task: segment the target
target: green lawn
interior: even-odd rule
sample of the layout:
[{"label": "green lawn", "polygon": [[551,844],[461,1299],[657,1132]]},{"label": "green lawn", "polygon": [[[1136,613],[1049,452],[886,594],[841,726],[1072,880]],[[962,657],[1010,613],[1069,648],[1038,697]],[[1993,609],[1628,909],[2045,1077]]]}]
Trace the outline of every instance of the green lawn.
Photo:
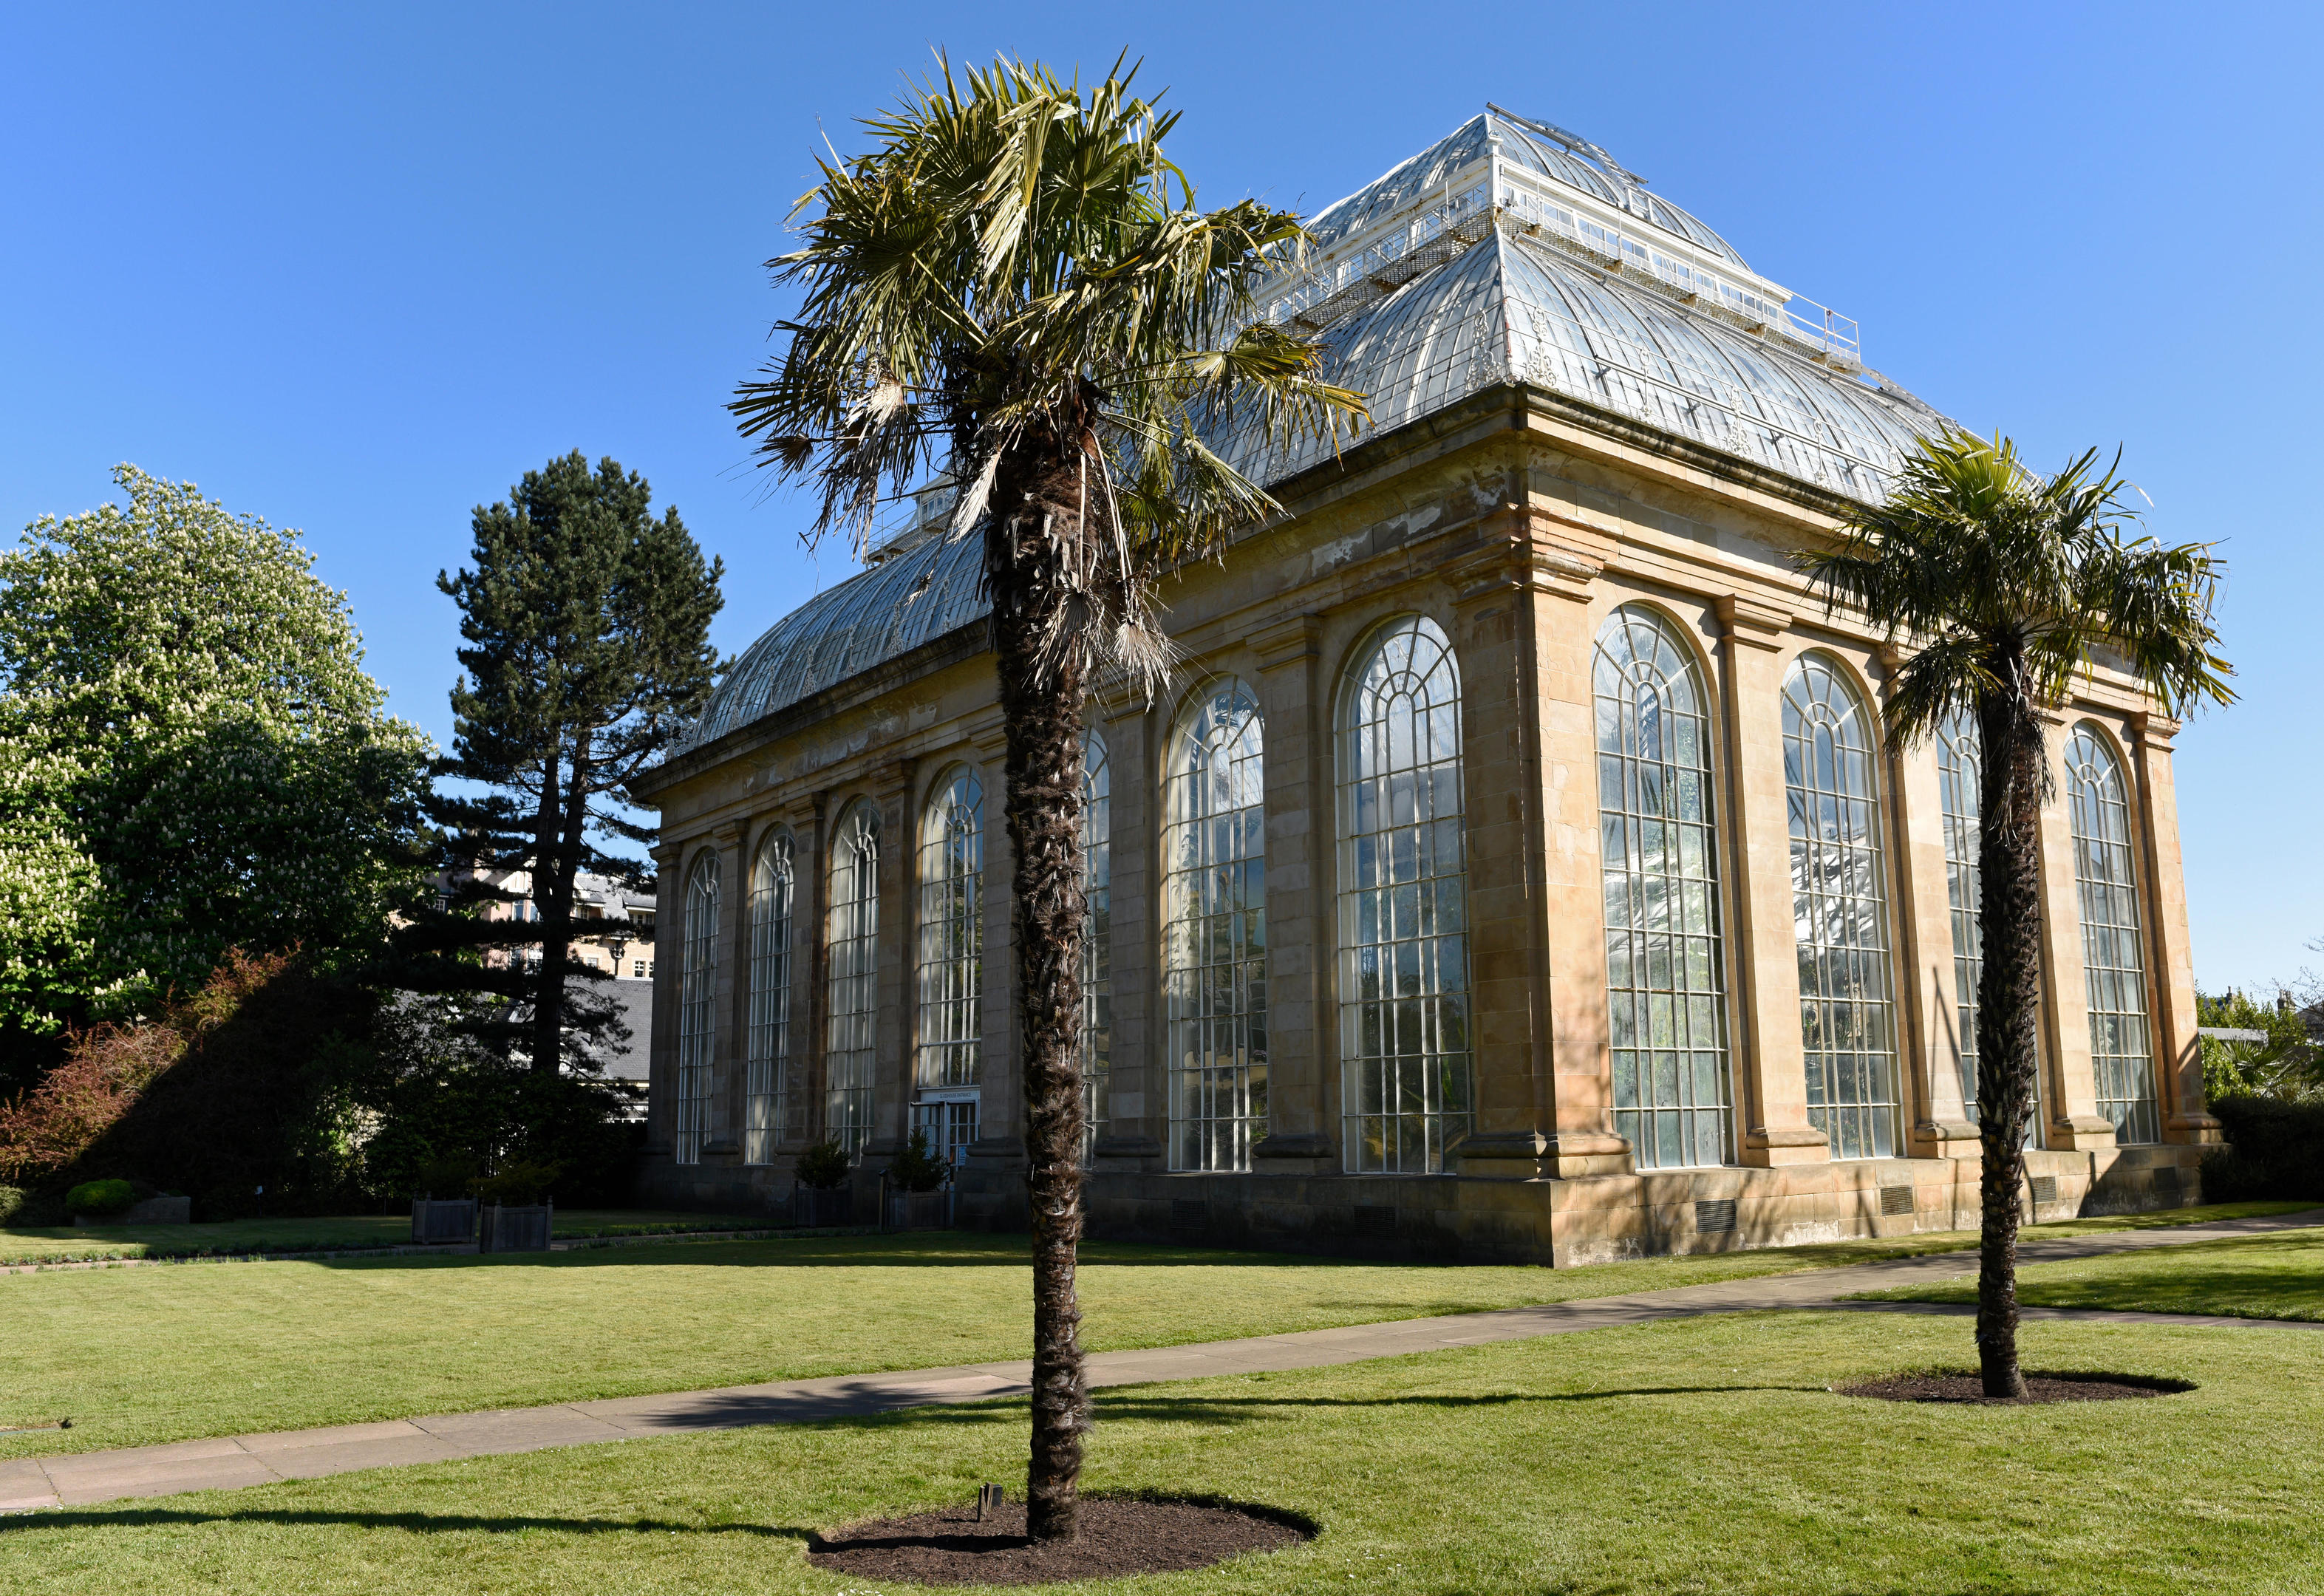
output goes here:
[{"label": "green lawn", "polygon": [[[200,1257],[394,1247],[410,1242],[410,1218],[406,1214],[258,1220],[198,1224],[127,1226],[0,1228],[0,1265],[115,1259]],[[770,1221],[739,1216],[633,1210],[571,1210],[556,1215],[555,1235],[561,1239],[765,1228]]]},{"label": "green lawn", "polygon": [[[1214,1494],[1306,1513],[1323,1533],[1304,1547],[1204,1571],[1105,1584],[1106,1596],[1372,1596],[1372,1592],[1544,1596],[2011,1592],[2312,1596],[2324,1579],[2324,1478],[2308,1465],[2324,1422],[2324,1339],[2288,1329],[2249,1333],[2034,1324],[2024,1339],[2031,1365],[2187,1378],[2200,1389],[2149,1401],[1991,1409],[1873,1403],[1831,1394],[1831,1382],[1904,1368],[1962,1364],[1968,1336],[1956,1320],[1817,1313],[1676,1322],[1275,1375],[1101,1392],[1087,1487]],[[28,1592],[872,1592],[804,1564],[804,1535],[865,1517],[967,1499],[978,1481],[1022,1481],[1025,1412],[1011,1404],[620,1443],[0,1519],[0,1588]]]},{"label": "green lawn", "polygon": [[[2030,1305],[2066,1308],[2097,1308],[2324,1322],[2324,1229],[2284,1232],[2261,1237],[2179,1248],[2165,1248],[2081,1261],[2028,1266],[2019,1273],[2019,1300]],[[1865,1294],[1867,1297],[1950,1302],[1974,1302],[1975,1278],[1940,1286]]]},{"label": "green lawn", "polygon": [[[651,1245],[504,1259],[421,1257],[54,1270],[0,1278],[0,1427],[73,1419],[72,1430],[0,1436],[0,1457],[867,1370],[947,1365],[1028,1355],[1029,1269],[1023,1239],[948,1233]],[[1081,1285],[1093,1350],[1153,1346],[1578,1298],[1799,1270],[1965,1245],[1956,1233],[1575,1268],[1398,1266],[1099,1243],[1084,1248]],[[2183,1210],[2182,1220],[2224,1217],[2227,1209]]]}]

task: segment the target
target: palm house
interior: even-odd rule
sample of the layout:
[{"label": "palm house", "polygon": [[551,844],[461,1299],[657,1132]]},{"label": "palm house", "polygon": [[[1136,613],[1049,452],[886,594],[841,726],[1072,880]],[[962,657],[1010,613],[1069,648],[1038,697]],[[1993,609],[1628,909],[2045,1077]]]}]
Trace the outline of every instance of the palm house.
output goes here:
[{"label": "palm house", "polygon": [[[1415,1257],[1573,1262],[1974,1225],[1977,733],[1969,724],[1898,757],[1880,731],[1895,656],[1876,630],[1811,596],[1788,558],[1886,485],[1937,412],[1865,362],[1856,324],[1756,272],[1727,239],[1579,136],[1493,106],[1313,220],[1314,251],[1266,294],[1265,314],[1326,342],[1338,382],[1368,393],[1374,424],[1339,450],[1226,445],[1284,509],[1161,592],[1185,667],[1163,697],[1106,696],[1089,713],[1088,1213],[1093,1235]],[[936,494],[906,504],[862,570],[776,623],[739,659],[684,742],[633,789],[663,824],[646,1195],[668,1202],[783,1211],[805,1149],[832,1140],[846,1150],[859,1223],[915,1129],[952,1161],[953,1222],[989,1229],[1024,1223],[1022,1108],[1013,1036],[1002,743],[973,539],[947,540]],[[2049,715],[2056,793],[2043,817],[2043,1073],[2027,1202],[2041,1219],[2190,1201],[2207,1142],[2167,720],[2125,678],[2100,670]]]}]

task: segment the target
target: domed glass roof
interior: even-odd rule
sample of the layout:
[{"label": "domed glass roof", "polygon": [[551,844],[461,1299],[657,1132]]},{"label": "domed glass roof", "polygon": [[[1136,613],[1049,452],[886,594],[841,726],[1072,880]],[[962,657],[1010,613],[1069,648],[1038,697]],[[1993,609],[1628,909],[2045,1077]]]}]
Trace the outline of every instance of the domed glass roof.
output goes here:
[{"label": "domed glass roof", "polygon": [[[1323,337],[1333,381],[1368,394],[1374,434],[1390,430],[1498,383],[1520,381],[1554,391],[1849,497],[1877,501],[1914,438],[1944,423],[1936,411],[1858,364],[1854,327],[1755,274],[1726,241],[1577,135],[1493,108],[1314,219],[1308,259],[1268,293],[1266,315]],[[983,618],[981,538],[898,540],[880,564],[822,594],[777,623],[737,660],[678,749],[700,745]],[[1222,451],[1254,480],[1271,486],[1330,458],[1328,441],[1268,449],[1248,437],[1221,440]],[[940,520],[949,494],[924,495],[918,521]]]},{"label": "domed glass roof", "polygon": [[1313,248],[1320,252],[1421,200],[1483,160],[1490,148],[1496,148],[1503,161],[1549,179],[1612,206],[1742,267],[1746,263],[1723,238],[1679,207],[1645,190],[1639,180],[1596,146],[1549,125],[1514,116],[1495,107],[1471,119],[1438,143],[1404,161],[1379,180],[1318,213],[1308,225]]},{"label": "domed glass roof", "polygon": [[988,614],[980,589],[982,548],[981,539],[937,539],[925,542],[828,589],[782,619],[742,655],[714,691],[703,715],[676,745],[680,750],[705,743],[828,688]]}]

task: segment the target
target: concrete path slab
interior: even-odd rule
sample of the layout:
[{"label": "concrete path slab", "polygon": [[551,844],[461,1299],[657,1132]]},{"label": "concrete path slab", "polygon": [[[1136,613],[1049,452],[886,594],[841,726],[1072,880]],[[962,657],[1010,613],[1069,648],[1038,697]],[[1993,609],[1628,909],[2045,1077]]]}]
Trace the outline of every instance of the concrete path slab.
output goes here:
[{"label": "concrete path slab", "polygon": [[[1023,1396],[1029,1390],[1029,1361],[836,1377],[415,1418],[0,1462],[0,1513],[324,1476],[355,1470],[530,1451],[640,1436],[872,1415],[912,1407]],[[1729,1313],[1809,1309],[1950,1314],[1973,1313],[1968,1305],[1838,1302],[1860,1291],[1940,1283],[1975,1270],[1975,1254],[1957,1251],[1792,1274],[1545,1305],[1169,1347],[1094,1353],[1087,1361],[1091,1385],[1109,1387],[1314,1368],[1542,1336]],[[2324,1208],[2302,1213],[2033,1242],[2020,1247],[2021,1264],[2056,1262],[2324,1224]],[[2324,1330],[2301,1322],[2026,1307],[2022,1317],[2170,1325]]]}]

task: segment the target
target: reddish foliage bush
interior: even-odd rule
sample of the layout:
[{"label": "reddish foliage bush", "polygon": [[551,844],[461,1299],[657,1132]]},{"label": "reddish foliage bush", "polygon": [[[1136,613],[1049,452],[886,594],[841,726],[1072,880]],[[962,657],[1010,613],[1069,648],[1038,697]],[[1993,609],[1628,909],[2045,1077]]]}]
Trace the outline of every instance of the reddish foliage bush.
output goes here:
[{"label": "reddish foliage bush", "polygon": [[248,955],[233,949],[202,989],[189,998],[171,1002],[153,1023],[98,1026],[72,1037],[65,1060],[28,1093],[0,1107],[0,1176],[11,1181],[39,1180],[69,1167],[122,1120],[146,1092],[207,1034],[233,1018],[248,998],[278,977],[291,962],[289,955]]}]

